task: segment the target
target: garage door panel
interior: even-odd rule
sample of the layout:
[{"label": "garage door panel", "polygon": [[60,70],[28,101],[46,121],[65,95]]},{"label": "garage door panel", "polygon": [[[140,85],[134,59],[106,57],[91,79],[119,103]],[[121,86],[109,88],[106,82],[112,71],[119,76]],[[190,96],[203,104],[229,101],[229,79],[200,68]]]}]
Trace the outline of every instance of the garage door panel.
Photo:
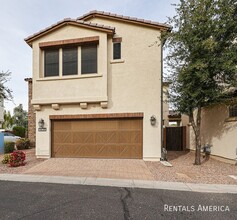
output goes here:
[{"label": "garage door panel", "polygon": [[118,128],[118,121],[113,119],[108,120],[104,120],[98,119],[93,121],[94,127],[94,131],[104,131],[117,130]]},{"label": "garage door panel", "polygon": [[82,120],[78,121],[72,121],[71,124],[72,124],[71,126],[73,131],[79,131],[77,132],[81,131],[83,132],[84,131],[90,131],[95,129],[95,123],[93,121],[87,120]]},{"label": "garage door panel", "polygon": [[119,143],[141,143],[142,139],[142,132],[140,131],[119,131],[118,133],[119,139]]},{"label": "garage door panel", "polygon": [[69,121],[56,121],[58,122],[54,123],[54,130],[58,131],[62,130],[60,131],[64,131],[67,130],[65,131],[71,130],[72,123]]},{"label": "garage door panel", "polygon": [[73,131],[72,133],[72,137],[73,143],[78,143],[78,144],[82,143],[81,144],[85,143],[89,144],[90,143],[95,143],[95,138],[94,133],[84,132],[79,132]]},{"label": "garage door panel", "polygon": [[103,144],[109,143],[114,144],[112,143],[117,143],[118,141],[118,136],[116,132],[114,131],[106,131],[104,132],[96,132],[94,133],[95,139],[95,143],[105,143]]},{"label": "garage door panel", "polygon": [[[71,157],[104,158],[142,158],[142,119],[101,119],[97,120],[87,119],[89,120],[52,121],[52,157]],[[66,122],[68,130],[61,130],[64,122]]]},{"label": "garage door panel", "polygon": [[55,146],[55,150],[53,151],[52,156],[57,157],[64,157],[64,155],[68,155],[68,157],[72,157],[69,155],[74,155],[75,151],[73,145],[71,144],[56,144]]},{"label": "garage door panel", "polygon": [[57,143],[72,143],[72,134],[68,132],[64,132],[60,131],[61,132],[57,132],[54,137],[54,142]]},{"label": "garage door panel", "polygon": [[137,129],[141,130],[140,129],[142,126],[142,120],[140,119],[135,119],[131,120],[122,120],[118,121],[118,128],[121,130],[130,130]]}]

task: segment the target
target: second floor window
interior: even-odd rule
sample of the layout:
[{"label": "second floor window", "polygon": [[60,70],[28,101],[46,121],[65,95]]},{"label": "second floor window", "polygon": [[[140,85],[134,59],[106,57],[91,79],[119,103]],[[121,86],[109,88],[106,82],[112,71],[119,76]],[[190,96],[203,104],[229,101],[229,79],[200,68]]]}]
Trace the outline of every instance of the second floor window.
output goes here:
[{"label": "second floor window", "polygon": [[76,46],[72,47],[64,47],[57,49],[53,48],[44,50],[44,77],[55,77],[72,76],[84,74],[96,74],[98,70],[97,63],[98,58],[97,57],[98,53],[97,52],[97,45],[85,45],[80,47]]},{"label": "second floor window", "polygon": [[113,57],[114,61],[116,59],[121,59],[121,43],[119,42],[117,43],[113,43]]},{"label": "second floor window", "polygon": [[97,45],[92,45],[90,46],[82,46],[81,49],[81,74],[84,74],[97,73]]},{"label": "second floor window", "polygon": [[65,75],[74,75],[78,74],[78,48],[76,47],[74,48],[69,48],[63,49],[63,70],[62,74]]},{"label": "second floor window", "polygon": [[59,76],[59,50],[57,49],[55,50],[45,50],[45,56],[44,54],[45,60],[44,58],[45,66],[44,73],[45,77],[58,76]]}]

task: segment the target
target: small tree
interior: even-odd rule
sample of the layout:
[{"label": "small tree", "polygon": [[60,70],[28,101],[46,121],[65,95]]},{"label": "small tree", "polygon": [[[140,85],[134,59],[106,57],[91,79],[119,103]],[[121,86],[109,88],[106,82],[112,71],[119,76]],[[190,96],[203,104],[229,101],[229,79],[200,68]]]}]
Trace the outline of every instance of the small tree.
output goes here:
[{"label": "small tree", "polygon": [[12,90],[5,86],[5,83],[9,81],[10,79],[11,72],[7,71],[8,72],[2,72],[4,71],[0,72],[0,98],[3,99],[12,100],[13,96],[12,98]]},{"label": "small tree", "polygon": [[167,41],[166,46],[169,50],[167,58],[167,63],[171,71],[170,77],[173,82],[171,90],[171,100],[178,111],[188,115],[194,132],[196,145],[195,162],[194,164],[201,165],[201,115],[203,107],[222,102],[231,95],[230,92],[232,87],[236,86],[237,60],[237,4],[236,0],[180,0],[180,4],[176,5],[176,15],[169,19],[169,23],[174,27],[173,31],[162,37]]},{"label": "small tree", "polygon": [[[5,86],[5,83],[9,81],[11,73],[9,71],[5,72],[1,71],[3,72],[0,72],[0,99],[1,101],[5,99],[10,100],[12,100],[12,92],[9,88]],[[4,117],[3,128],[8,129],[12,127],[13,123],[11,115],[9,111],[8,112],[4,111]]]},{"label": "small tree", "polygon": [[22,104],[18,104],[20,105],[14,108],[14,113],[13,117],[14,119],[14,123],[15,125],[27,128],[27,120],[28,122],[27,113],[28,112],[23,109],[23,105]]},{"label": "small tree", "polygon": [[13,117],[11,115],[10,111],[4,111],[4,121],[2,127],[7,130],[11,130],[13,126],[14,122]]}]

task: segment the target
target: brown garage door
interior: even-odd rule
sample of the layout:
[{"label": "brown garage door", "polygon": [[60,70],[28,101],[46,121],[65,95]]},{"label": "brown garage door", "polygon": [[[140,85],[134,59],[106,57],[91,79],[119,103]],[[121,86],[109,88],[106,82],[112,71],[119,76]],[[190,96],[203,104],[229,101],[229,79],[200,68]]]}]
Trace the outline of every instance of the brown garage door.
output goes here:
[{"label": "brown garage door", "polygon": [[142,119],[133,118],[131,119],[103,119],[71,120],[52,120],[52,157],[87,157],[96,158],[142,158]]}]

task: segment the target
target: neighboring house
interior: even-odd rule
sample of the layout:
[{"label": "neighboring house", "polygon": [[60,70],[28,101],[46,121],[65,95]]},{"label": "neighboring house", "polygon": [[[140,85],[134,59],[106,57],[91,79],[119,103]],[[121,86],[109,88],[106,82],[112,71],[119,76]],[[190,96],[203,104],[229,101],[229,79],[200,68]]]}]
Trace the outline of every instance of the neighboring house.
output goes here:
[{"label": "neighboring house", "polygon": [[4,121],[4,100],[2,97],[0,100],[0,127],[1,129]]},{"label": "neighboring house", "polygon": [[[202,114],[201,129],[201,133],[202,145],[207,144],[211,145],[211,154],[217,156],[233,160],[237,160],[237,136],[236,138],[237,132],[237,96],[231,103],[223,104],[207,107],[203,110]],[[195,149],[195,143],[194,134],[192,129],[190,129],[190,149]]]},{"label": "neighboring house", "polygon": [[[162,31],[170,31],[170,26],[155,22],[97,11],[93,11],[77,19],[65,19],[25,39],[26,43],[31,46],[33,51],[33,74],[32,79],[26,79],[29,84],[29,99],[31,103],[29,113],[29,128],[33,130],[30,134],[33,141],[35,137],[37,157],[45,158],[54,157],[81,157],[104,158],[142,158],[146,160],[159,160],[161,156],[161,149],[162,107],[161,103],[162,85],[162,44],[158,41]],[[34,130],[30,125],[35,126]]]}]

